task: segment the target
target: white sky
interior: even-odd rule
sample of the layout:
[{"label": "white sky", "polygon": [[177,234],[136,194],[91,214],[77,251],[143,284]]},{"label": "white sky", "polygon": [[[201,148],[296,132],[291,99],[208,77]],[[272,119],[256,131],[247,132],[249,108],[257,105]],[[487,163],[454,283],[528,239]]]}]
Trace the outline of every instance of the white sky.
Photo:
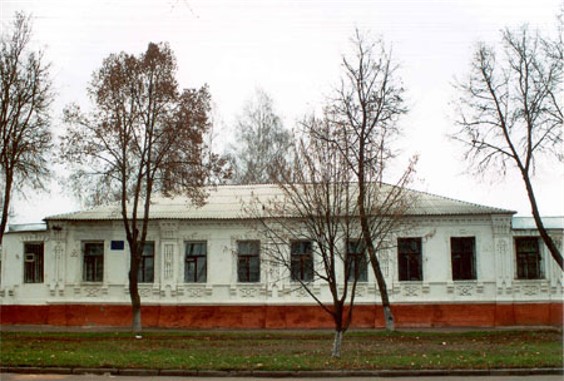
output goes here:
[{"label": "white sky", "polygon": [[[467,73],[472,52],[477,41],[498,42],[500,29],[525,23],[546,30],[555,31],[556,15],[564,6],[562,0],[314,0],[275,1],[269,0],[113,0],[1,0],[0,5],[0,24],[3,31],[10,25],[16,10],[32,13],[35,43],[45,49],[47,59],[52,63],[52,74],[57,97],[53,108],[55,129],[62,129],[61,110],[67,103],[76,102],[87,107],[86,87],[91,75],[109,54],[121,51],[138,54],[145,50],[149,42],[169,41],[178,61],[178,79],[181,87],[196,87],[208,83],[216,108],[218,145],[229,144],[231,127],[245,100],[260,86],[270,94],[287,127],[293,128],[296,120],[319,105],[339,78],[341,58],[356,27],[381,36],[392,46],[407,91],[411,112],[401,121],[406,137],[401,143],[406,155],[419,153],[418,178],[413,188],[457,199],[514,210],[523,215],[530,215],[530,208],[518,174],[512,173],[503,180],[494,175],[481,180],[464,173],[466,166],[453,143],[445,137],[453,131],[453,114],[449,105],[454,96],[451,83]],[[30,194],[25,201],[20,197],[14,201],[12,223],[38,222],[45,216],[75,210],[80,206],[57,185],[53,184],[50,194]],[[537,196],[543,215],[564,215],[564,167],[558,163],[545,163],[538,171],[535,179]]]}]

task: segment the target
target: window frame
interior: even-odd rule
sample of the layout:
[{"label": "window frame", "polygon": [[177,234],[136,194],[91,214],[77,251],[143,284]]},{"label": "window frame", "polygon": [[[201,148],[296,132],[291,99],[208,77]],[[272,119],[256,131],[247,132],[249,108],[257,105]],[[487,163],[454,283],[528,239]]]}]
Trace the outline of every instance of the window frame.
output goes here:
[{"label": "window frame", "polygon": [[[104,280],[104,273],[105,251],[105,241],[82,241],[82,258],[83,266],[82,281],[90,283],[102,283]],[[100,245],[102,249],[100,254],[87,254],[87,247],[92,245]],[[87,267],[93,267],[93,271],[89,271]],[[90,279],[89,275],[91,272],[93,275]]]},{"label": "window frame", "polygon": [[[37,284],[44,283],[44,269],[45,247],[44,241],[30,241],[22,243],[24,244],[23,251],[24,251],[23,260],[24,266],[23,277],[24,279],[23,284]],[[32,246],[40,247],[40,252],[33,251],[27,248]],[[29,260],[28,255],[33,255],[33,260]],[[35,265],[31,265],[32,262]]]},{"label": "window frame", "polygon": [[[364,243],[362,239],[350,239],[346,241],[346,262],[348,265],[349,273],[344,275],[347,276],[347,282],[361,282],[365,283],[368,282],[368,259],[367,257]],[[360,270],[357,276],[357,270],[360,266]],[[354,245],[354,250],[352,250],[352,245]]]},{"label": "window frame", "polygon": [[[207,246],[208,246],[207,241],[185,241],[184,248],[184,283],[207,283],[207,265],[208,261],[207,254],[208,253]],[[204,249],[204,253],[194,254],[189,255],[188,250],[189,245],[201,245]],[[192,279],[188,279],[188,263],[193,263],[194,275]],[[201,266],[201,271],[199,271],[200,267],[198,262],[203,261],[203,266]]]},{"label": "window frame", "polygon": [[[155,279],[155,253],[156,245],[155,241],[146,241],[143,247],[139,261],[138,276],[138,283],[154,283]],[[146,255],[146,247],[152,247],[152,251],[150,255]],[[152,262],[152,266],[149,271],[147,262]]]},{"label": "window frame", "polygon": [[[314,279],[313,247],[313,241],[309,240],[296,240],[290,242],[290,275],[291,281],[298,282],[312,282]],[[301,250],[294,250],[297,246]],[[303,250],[307,249],[306,244],[309,248],[309,250]],[[299,271],[299,278],[297,275]]]},{"label": "window frame", "polygon": [[[261,274],[260,273],[260,240],[237,240],[237,283],[260,283]],[[242,253],[242,245],[254,246],[254,249],[250,249],[249,253]],[[256,271],[252,271],[252,269],[254,262],[256,267]]]},{"label": "window frame", "polygon": [[[544,262],[542,252],[542,247],[539,236],[519,236],[514,238],[515,256],[516,275],[516,279],[523,280],[545,279],[544,268]],[[527,241],[535,241],[536,250],[532,251],[520,252],[518,241],[522,242]],[[536,263],[536,275],[532,276],[529,276],[530,269],[529,265],[534,262]],[[525,268],[520,265],[524,261],[527,266]],[[536,258],[531,258],[531,254],[536,254]],[[526,269],[525,273],[523,273],[522,269]],[[528,256],[525,258],[522,256]]]},{"label": "window frame", "polygon": [[[401,282],[421,282],[424,280],[423,273],[423,256],[422,237],[397,237],[397,246],[398,280]],[[415,243],[415,250],[410,250],[413,248],[410,243]],[[406,243],[410,246],[408,248],[404,247]]]},{"label": "window frame", "polygon": [[[451,236],[450,239],[451,274],[453,281],[473,281],[477,280],[477,265],[476,242],[476,236]],[[472,242],[472,248],[470,252],[465,248],[460,249],[459,243],[454,244],[456,240],[462,243],[467,240]],[[470,271],[463,268],[465,263],[470,263]],[[470,259],[466,257],[470,255]]]}]

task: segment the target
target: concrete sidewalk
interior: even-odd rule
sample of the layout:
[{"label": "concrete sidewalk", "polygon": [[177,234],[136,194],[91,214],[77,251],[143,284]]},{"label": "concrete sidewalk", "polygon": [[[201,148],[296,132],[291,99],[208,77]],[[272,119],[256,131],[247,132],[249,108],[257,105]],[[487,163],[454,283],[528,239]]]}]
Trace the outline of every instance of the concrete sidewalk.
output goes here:
[{"label": "concrete sidewalk", "polygon": [[[3,381],[91,381],[100,381],[108,379],[128,381],[133,378],[129,376],[101,375],[83,375],[21,374],[5,373],[1,375]],[[262,378],[252,377],[193,377],[171,376],[136,376],[134,381],[241,381],[249,381],[253,380],[268,381],[311,381],[312,378],[303,377],[287,378],[274,378],[266,377]],[[557,375],[535,375],[531,376],[468,376],[464,377],[464,381],[552,381],[561,381],[563,376]],[[460,381],[460,376],[423,376],[415,378],[419,381]],[[384,377],[344,377],[339,380],[354,381],[385,381],[391,379]],[[395,377],[393,381],[409,381],[415,379],[412,377]]]},{"label": "concrete sidewalk", "polygon": [[128,369],[106,368],[28,367],[0,367],[0,373],[27,374],[92,375],[104,375],[150,377],[162,376],[187,377],[203,377],[208,378],[213,377],[224,378],[228,377],[267,378],[336,378],[367,377],[371,378],[426,377],[486,377],[517,376],[564,375],[564,368],[538,368],[516,369],[482,369],[478,370],[466,369],[422,370],[410,370],[340,371],[323,370],[319,371],[198,371],[168,369]]}]

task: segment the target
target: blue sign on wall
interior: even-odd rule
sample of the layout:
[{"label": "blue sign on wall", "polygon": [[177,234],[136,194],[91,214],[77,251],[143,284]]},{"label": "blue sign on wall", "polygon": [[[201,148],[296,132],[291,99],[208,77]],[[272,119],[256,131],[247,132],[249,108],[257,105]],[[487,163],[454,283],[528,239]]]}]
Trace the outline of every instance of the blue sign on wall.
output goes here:
[{"label": "blue sign on wall", "polygon": [[124,250],[124,241],[111,241],[111,250]]}]

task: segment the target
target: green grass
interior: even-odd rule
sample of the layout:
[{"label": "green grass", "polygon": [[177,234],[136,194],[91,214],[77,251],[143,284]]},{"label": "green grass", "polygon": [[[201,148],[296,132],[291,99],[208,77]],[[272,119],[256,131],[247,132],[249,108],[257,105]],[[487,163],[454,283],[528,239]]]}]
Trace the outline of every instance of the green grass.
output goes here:
[{"label": "green grass", "polygon": [[372,331],[350,332],[345,335],[343,345],[343,356],[339,359],[331,359],[332,332],[325,331],[238,331],[234,332],[212,331],[155,331],[145,333],[142,339],[136,339],[129,333],[58,333],[0,332],[0,359],[2,366],[89,367],[178,369],[189,370],[309,370],[336,369],[357,370],[395,369],[467,369],[561,367],[563,362],[562,331],[528,330],[524,331],[493,331],[440,333],[420,332],[394,332]]}]

